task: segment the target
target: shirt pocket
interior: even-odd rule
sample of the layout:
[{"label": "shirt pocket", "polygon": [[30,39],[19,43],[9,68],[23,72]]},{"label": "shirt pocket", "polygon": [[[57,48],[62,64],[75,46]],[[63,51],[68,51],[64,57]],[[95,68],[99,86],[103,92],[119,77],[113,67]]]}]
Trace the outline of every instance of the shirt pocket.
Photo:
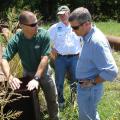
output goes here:
[{"label": "shirt pocket", "polygon": [[66,34],[66,32],[62,31],[58,32],[57,33],[57,39],[61,39],[62,38],[63,40]]}]

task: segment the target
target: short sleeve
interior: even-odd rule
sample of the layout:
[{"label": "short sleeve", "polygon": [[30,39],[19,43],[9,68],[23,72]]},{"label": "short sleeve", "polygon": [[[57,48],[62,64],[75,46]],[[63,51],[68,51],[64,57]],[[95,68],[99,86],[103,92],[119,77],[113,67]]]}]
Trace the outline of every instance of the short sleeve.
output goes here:
[{"label": "short sleeve", "polygon": [[42,56],[46,56],[47,55],[48,56],[49,55],[51,50],[50,47],[50,37],[48,32],[46,32],[43,38],[43,42],[42,46],[41,53]]},{"label": "short sleeve", "polygon": [[57,24],[55,24],[51,26],[48,30],[50,37],[50,43],[52,47],[54,46],[56,37],[56,28]]}]

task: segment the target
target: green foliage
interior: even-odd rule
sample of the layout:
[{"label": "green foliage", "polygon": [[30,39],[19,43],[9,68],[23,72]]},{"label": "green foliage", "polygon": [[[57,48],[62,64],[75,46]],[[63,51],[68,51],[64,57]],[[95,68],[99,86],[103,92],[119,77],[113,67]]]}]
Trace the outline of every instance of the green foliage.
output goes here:
[{"label": "green foliage", "polygon": [[17,23],[18,19],[16,18],[18,18],[16,13],[16,9],[13,7],[14,8],[9,8],[7,13],[8,23],[9,30],[12,31],[15,27],[16,25],[17,27]]},{"label": "green foliage", "polygon": [[115,20],[120,21],[120,1],[118,0],[74,0],[74,3],[73,0],[10,0],[4,1],[6,0],[1,0],[0,3],[0,14],[1,20],[3,17],[6,18],[4,10],[5,11],[9,12],[9,8],[15,8],[17,13],[17,15],[20,11],[24,10],[39,11],[39,13],[42,17],[43,15],[43,20],[48,21],[50,20],[51,21],[56,19],[56,11],[58,7],[58,6],[63,5],[68,5],[70,7],[71,11],[78,7],[83,6],[88,8],[92,14],[94,20],[99,21],[108,21],[106,20],[111,19]]}]

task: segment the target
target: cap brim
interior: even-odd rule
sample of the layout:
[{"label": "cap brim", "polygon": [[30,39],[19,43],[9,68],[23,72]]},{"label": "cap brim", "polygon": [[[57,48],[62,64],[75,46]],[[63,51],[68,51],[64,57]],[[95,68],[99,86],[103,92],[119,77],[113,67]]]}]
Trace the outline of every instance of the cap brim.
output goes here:
[{"label": "cap brim", "polygon": [[57,14],[57,15],[64,14],[67,12],[65,11],[59,11]]}]

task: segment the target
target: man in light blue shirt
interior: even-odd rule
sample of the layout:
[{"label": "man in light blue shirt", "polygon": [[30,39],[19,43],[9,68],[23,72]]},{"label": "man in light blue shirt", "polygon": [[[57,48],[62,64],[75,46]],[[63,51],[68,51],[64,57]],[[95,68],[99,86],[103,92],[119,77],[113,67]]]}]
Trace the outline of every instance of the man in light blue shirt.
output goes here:
[{"label": "man in light blue shirt", "polygon": [[52,50],[51,54],[53,58],[55,61],[55,80],[57,88],[58,94],[58,100],[59,106],[60,108],[64,108],[65,104],[64,91],[64,85],[65,75],[67,72],[70,73],[70,89],[72,90],[76,89],[76,86],[74,86],[74,82],[76,82],[75,75],[76,64],[77,64],[79,54],[81,49],[80,44],[80,38],[73,32],[69,22],[68,20],[70,13],[70,9],[66,6],[60,6],[57,13],[58,17],[60,20],[59,22],[53,25],[49,28],[49,31],[52,45]]},{"label": "man in light blue shirt", "polygon": [[103,82],[107,80],[108,81],[113,81],[116,76],[117,76],[118,70],[114,59],[112,55],[108,41],[104,35],[99,29],[92,25],[91,20],[92,22],[91,15],[87,9],[83,7],[81,7],[76,9],[71,13],[71,14],[69,18],[70,23],[73,30],[78,36],[82,36],[83,38],[83,45],[81,53],[77,64],[76,73],[76,77],[78,80],[77,94],[79,110],[79,119],[82,120],[100,120],[99,113],[98,115],[97,109],[97,105],[100,100],[103,90]]}]

